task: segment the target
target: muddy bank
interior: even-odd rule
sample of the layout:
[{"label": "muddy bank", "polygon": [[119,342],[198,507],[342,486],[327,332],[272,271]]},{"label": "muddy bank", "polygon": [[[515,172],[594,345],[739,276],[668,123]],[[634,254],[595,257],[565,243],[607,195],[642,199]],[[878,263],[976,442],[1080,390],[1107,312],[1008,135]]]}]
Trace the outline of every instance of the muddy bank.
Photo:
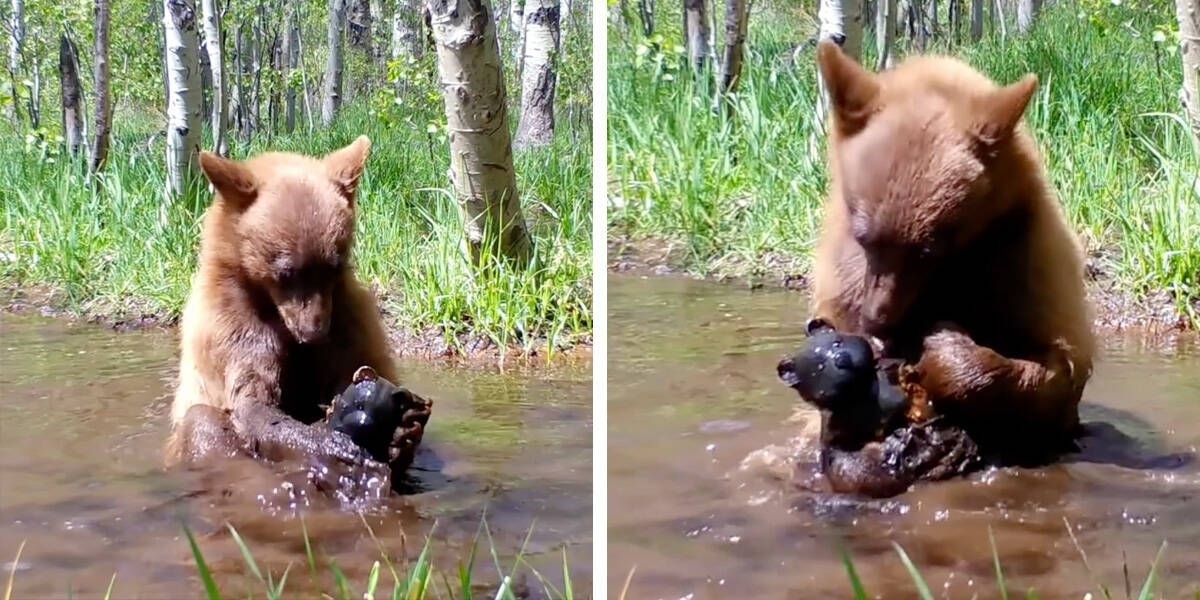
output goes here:
[{"label": "muddy bank", "polygon": [[[635,239],[610,232],[608,243],[608,263],[610,272],[653,276],[673,276],[713,280],[752,289],[781,288],[808,293],[810,282],[805,265],[798,258],[775,254],[753,264],[733,260],[710,266],[712,273],[706,277],[697,275],[686,267],[685,247],[661,239]],[[1100,331],[1117,332],[1132,330],[1167,338],[1171,335],[1194,330],[1188,318],[1167,292],[1161,291],[1139,298],[1130,292],[1119,288],[1111,269],[1113,257],[1100,250],[1088,254],[1086,263],[1089,298],[1095,312],[1095,324]],[[1200,297],[1193,302],[1194,310],[1200,314]]]},{"label": "muddy bank", "polygon": [[[461,334],[448,339],[443,330],[437,326],[416,330],[401,326],[385,301],[381,300],[383,320],[394,351],[399,358],[420,360],[438,364],[475,369],[534,369],[546,366],[551,359],[555,365],[590,365],[592,354],[591,334],[579,336],[552,349],[545,338],[536,340],[527,349],[515,344],[501,347],[485,336],[477,334]],[[131,298],[120,303],[98,300],[82,303],[73,303],[60,291],[48,286],[21,286],[12,281],[0,280],[0,311],[17,314],[31,314],[99,325],[116,331],[171,330],[178,325],[179,317],[150,309],[145,303]]]}]

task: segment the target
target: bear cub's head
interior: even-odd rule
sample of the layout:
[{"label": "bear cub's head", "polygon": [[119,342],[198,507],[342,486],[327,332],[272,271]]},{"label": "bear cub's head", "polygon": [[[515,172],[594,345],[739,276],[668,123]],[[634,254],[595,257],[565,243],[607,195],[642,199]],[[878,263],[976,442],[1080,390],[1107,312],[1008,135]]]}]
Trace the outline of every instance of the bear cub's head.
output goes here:
[{"label": "bear cub's head", "polygon": [[341,284],[349,262],[353,241],[355,196],[370,148],[370,140],[362,135],[352,143],[321,158],[285,153],[267,153],[239,163],[207,152],[200,153],[201,168],[218,193],[217,206],[231,217],[226,223],[229,231],[214,232],[223,242],[236,265],[237,276],[268,296],[285,328],[298,344],[322,342],[329,333],[335,287]]}]

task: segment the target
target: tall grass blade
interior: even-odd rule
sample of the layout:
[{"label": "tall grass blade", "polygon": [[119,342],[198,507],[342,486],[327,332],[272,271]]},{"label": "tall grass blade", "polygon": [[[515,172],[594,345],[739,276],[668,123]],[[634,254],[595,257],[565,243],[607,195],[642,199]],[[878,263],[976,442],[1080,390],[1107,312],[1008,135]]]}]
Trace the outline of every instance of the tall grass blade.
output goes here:
[{"label": "tall grass blade", "polygon": [[196,563],[198,572],[206,592],[208,600],[221,600],[221,595],[214,580],[211,572],[204,559],[200,549],[192,533],[185,523],[182,523],[183,529],[188,541],[194,559]]},{"label": "tall grass blade", "polygon": [[899,555],[903,565],[911,577],[921,599],[924,600],[933,600],[934,598],[928,586],[911,560],[901,546],[895,542],[892,542],[893,547]]},{"label": "tall grass blade", "polygon": [[869,598],[858,575],[848,550],[844,546],[840,546],[840,553],[844,567],[850,580],[851,586],[855,600],[868,600]]},{"label": "tall grass blade", "polygon": [[11,600],[12,592],[15,580],[15,574],[20,562],[20,558],[26,541],[22,540],[17,550],[16,555],[12,563],[5,591],[4,600]]},{"label": "tall grass blade", "polygon": [[243,558],[251,572],[260,582],[265,582],[261,572],[254,559],[251,552],[240,535],[232,525],[227,523],[227,527],[231,534]]}]

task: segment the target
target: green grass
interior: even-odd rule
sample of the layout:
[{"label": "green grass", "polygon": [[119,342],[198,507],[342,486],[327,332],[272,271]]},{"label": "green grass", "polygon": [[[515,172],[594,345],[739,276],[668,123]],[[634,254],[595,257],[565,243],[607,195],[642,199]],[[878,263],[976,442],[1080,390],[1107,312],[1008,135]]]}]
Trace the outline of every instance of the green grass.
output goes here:
[{"label": "green grass", "polygon": [[[503,565],[486,522],[482,519],[467,556],[460,559],[455,573],[448,575],[434,566],[432,529],[415,561],[409,561],[404,547],[399,549],[403,561],[398,565],[364,519],[363,523],[379,550],[380,558],[374,561],[365,581],[355,582],[349,580],[333,559],[317,556],[302,521],[305,561],[301,568],[307,567],[308,582],[304,588],[294,584],[289,588],[288,582],[304,577],[303,573],[294,574],[292,563],[278,574],[260,569],[252,550],[232,525],[226,525],[246,565],[245,577],[251,588],[262,588],[258,594],[252,589],[239,590],[251,598],[261,596],[269,600],[308,597],[320,590],[320,597],[339,600],[389,598],[395,600],[456,599],[518,600],[513,585],[520,570],[531,573],[541,587],[542,597],[552,600],[573,600],[574,593],[571,582],[570,565],[564,548],[562,559],[562,590],[525,560],[524,544],[506,569]],[[194,535],[184,523],[183,529],[206,600],[219,600],[235,596],[224,593],[210,568]],[[474,572],[482,541],[501,580],[494,583],[476,581]],[[16,569],[25,543],[22,543],[13,562],[3,600],[11,599]],[[112,598],[118,575],[114,574],[103,598]],[[385,579],[391,577],[390,593]]]},{"label": "green grass", "polygon": [[[322,155],[366,133],[374,142],[361,192],[355,260],[360,279],[378,287],[397,327],[417,331],[437,328],[452,345],[469,336],[484,336],[502,347],[563,347],[588,339],[591,329],[591,159],[588,145],[576,143],[576,133],[586,140],[591,136],[562,127],[554,146],[516,155],[516,166],[523,205],[535,239],[535,254],[528,269],[517,269],[500,260],[486,260],[483,269],[473,269],[463,247],[461,219],[447,179],[448,150],[443,133],[427,134],[425,121],[385,125],[364,103],[349,107],[331,128],[258,139],[234,152],[239,157],[273,148]],[[171,317],[180,312],[196,262],[200,219],[210,197],[203,189],[168,206],[163,200],[165,169],[161,125],[142,115],[118,111],[108,170],[92,182],[52,146],[31,144],[0,124],[0,281],[9,286],[49,286],[67,309],[110,316],[150,314]]]},{"label": "green grass", "polygon": [[[731,119],[712,109],[711,100],[683,67],[677,9],[665,4],[656,21],[664,31],[647,41],[637,29],[609,28],[609,234],[635,240],[666,240],[682,251],[686,267],[697,274],[747,276],[807,273],[827,182],[824,147],[814,116],[815,68],[811,46],[792,64],[792,49],[812,33],[811,18],[798,9],[756,2],[750,24],[749,53],[739,93],[732,99]],[[1196,178],[1200,162],[1191,149],[1176,93],[1181,79],[1179,57],[1170,45],[1155,45],[1149,32],[1172,18],[1169,2],[1134,7],[1086,2],[1048,9],[1029,38],[990,39],[938,52],[954,52],[995,79],[1009,83],[1028,71],[1039,75],[1041,88],[1027,115],[1069,217],[1113,287],[1136,297],[1166,291],[1184,314],[1200,323],[1200,185]],[[1086,16],[1071,12],[1086,4]]]},{"label": "green grass", "polygon": [[[913,583],[914,589],[921,600],[933,600],[935,597],[918,569],[901,546],[893,542],[893,546],[901,562]],[[1139,590],[1136,600],[1149,600],[1156,598],[1155,589],[1157,578],[1158,566],[1166,547],[1164,541],[1150,566],[1146,577]],[[844,565],[855,600],[865,600],[871,597],[866,591],[858,575],[848,552],[843,549],[841,553]],[[1083,598],[1101,598],[1112,600],[1114,596],[1109,587],[1096,579],[1088,564],[1086,555],[1073,534],[1069,523],[1065,523],[1073,543],[1080,554],[1086,569],[1091,577],[1099,595],[1088,593]],[[992,531],[989,527],[988,535],[991,545],[993,562],[995,566],[996,578],[995,586],[1002,599],[1007,600],[1014,588],[1004,578]],[[1133,600],[1128,572],[1128,565],[1124,565],[1126,599]],[[1024,597],[1031,600],[1039,597],[1034,589],[1030,589],[1025,592]]]}]

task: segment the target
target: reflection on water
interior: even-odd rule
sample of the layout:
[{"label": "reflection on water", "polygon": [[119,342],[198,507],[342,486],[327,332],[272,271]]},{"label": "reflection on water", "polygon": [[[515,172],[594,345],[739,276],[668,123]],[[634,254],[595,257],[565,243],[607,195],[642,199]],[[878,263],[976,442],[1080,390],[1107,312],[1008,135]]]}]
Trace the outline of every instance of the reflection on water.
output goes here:
[{"label": "reflection on water", "polygon": [[[922,486],[892,500],[862,504],[803,492],[771,475],[778,469],[738,468],[748,453],[798,437],[801,425],[790,422],[797,396],[775,380],[775,363],[801,341],[806,313],[803,296],[790,292],[745,290],[694,281],[612,275],[609,280],[609,587],[618,590],[635,564],[631,598],[848,598],[848,581],[835,547],[842,542],[851,553],[869,591],[881,598],[912,598],[916,594],[890,543],[899,542],[921,570],[936,596],[950,598],[998,598],[988,536],[989,526],[1012,590],[1036,589],[1042,598],[1076,597],[1096,589],[1063,523],[1069,520],[1097,578],[1119,594],[1124,590],[1123,565],[1127,563],[1135,594],[1163,540],[1170,542],[1158,571],[1166,598],[1200,591],[1200,469],[1195,462],[1170,470],[1136,470],[1103,463],[1074,461],[1034,470],[1005,469],[981,473],[969,479]],[[1134,339],[1110,339],[1084,397],[1083,420],[1109,423],[1151,452],[1191,452],[1200,442],[1200,349],[1192,339],[1151,347]]]},{"label": "reflection on water", "polygon": [[[175,337],[164,333],[115,334],[99,328],[0,314],[0,573],[7,573],[21,541],[26,543],[17,570],[14,597],[94,597],[103,593],[115,572],[117,597],[193,597],[201,588],[178,520],[182,517],[200,537],[201,547],[227,596],[242,586],[261,592],[262,587],[242,579],[245,563],[223,524],[232,522],[254,553],[258,566],[279,576],[290,564],[289,590],[329,589],[331,581],[310,582],[300,519],[287,510],[262,510],[257,493],[274,502],[261,473],[235,463],[216,473],[166,473],[160,468],[175,359]],[[559,588],[564,544],[576,589],[591,587],[591,369],[573,368],[521,376],[458,371],[417,364],[403,364],[404,383],[435,401],[435,413],[411,474],[419,493],[396,499],[365,520],[394,561],[415,557],[433,527],[438,566],[456,574],[458,561],[465,560],[484,511],[501,560],[518,552],[531,525],[535,528],[525,548],[530,562]],[[381,551],[357,515],[315,507],[300,512],[318,555],[334,560],[352,582],[362,583]],[[498,578],[488,554],[481,554],[475,577],[494,586]]]}]

